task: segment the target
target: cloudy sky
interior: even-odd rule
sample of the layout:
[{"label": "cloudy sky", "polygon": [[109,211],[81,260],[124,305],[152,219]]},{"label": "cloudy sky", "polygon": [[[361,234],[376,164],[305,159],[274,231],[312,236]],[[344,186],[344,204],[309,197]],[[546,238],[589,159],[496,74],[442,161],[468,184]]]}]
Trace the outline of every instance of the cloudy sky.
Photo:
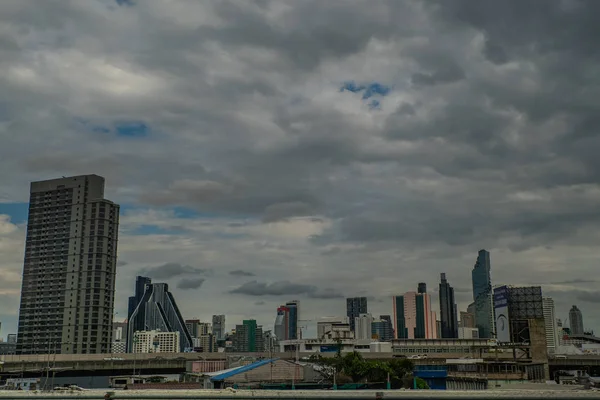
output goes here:
[{"label": "cloudy sky", "polygon": [[248,317],[271,328],[278,303],[299,298],[304,319],[345,313],[345,296],[368,295],[373,314],[391,314],[391,296],[414,289],[419,281],[426,281],[435,299],[440,272],[446,272],[457,293],[460,310],[471,301],[471,270],[480,247],[491,251],[493,284],[540,284],[557,303],[557,316],[564,319],[573,303],[583,310],[585,327],[600,328],[598,279],[600,230],[600,66],[600,2],[567,0],[545,1],[432,1],[242,0],[238,1],[154,0],[4,0],[0,2],[0,312],[3,336],[16,330],[30,181],[92,173],[106,177],[108,198],[122,205],[116,304],[117,319],[123,319],[137,273],[169,283],[185,317],[209,318],[214,313],[226,313],[228,328]]}]

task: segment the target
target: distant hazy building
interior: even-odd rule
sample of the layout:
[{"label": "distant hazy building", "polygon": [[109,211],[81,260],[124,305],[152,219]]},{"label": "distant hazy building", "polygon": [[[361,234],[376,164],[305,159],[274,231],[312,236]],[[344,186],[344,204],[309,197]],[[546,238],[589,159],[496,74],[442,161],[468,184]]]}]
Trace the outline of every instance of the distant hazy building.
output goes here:
[{"label": "distant hazy building", "polygon": [[17,334],[8,334],[7,337],[7,343],[12,344],[16,344],[17,342]]},{"label": "distant hazy building", "polygon": [[218,352],[217,340],[215,335],[211,333],[207,334],[202,334],[198,337],[191,338],[194,344],[194,350],[200,352],[205,353],[209,353]]},{"label": "distant hazy building", "polygon": [[419,284],[419,289],[423,292],[419,293],[413,292],[408,292],[401,296],[393,296],[393,317],[395,337],[399,339],[414,339],[418,338],[431,339],[437,338],[437,322],[436,313],[431,310],[431,298],[429,294],[422,291],[427,289],[423,284]]},{"label": "distant hazy building", "polygon": [[[335,331],[334,336],[339,337],[338,333],[342,331],[350,331],[350,326],[348,317],[336,316],[329,317],[321,317],[317,322],[317,338],[321,339],[326,337],[330,334]],[[342,334],[342,336],[346,337],[346,334]],[[354,337],[352,334],[352,338]]]},{"label": "distant hazy building", "polygon": [[346,298],[346,306],[347,316],[349,320],[350,327],[353,332],[355,331],[355,320],[360,314],[364,314],[368,313],[368,305],[366,297],[356,297],[352,298]]},{"label": "distant hazy building", "polygon": [[260,352],[264,351],[264,339],[262,326],[258,326],[255,320],[244,320],[242,325],[236,325],[235,333],[233,334],[232,347],[232,352]]},{"label": "distant hazy building", "polygon": [[373,318],[371,314],[365,313],[367,314],[361,314],[355,318],[355,338],[359,340],[366,340],[372,338],[372,328]]},{"label": "distant hazy building", "polygon": [[128,350],[132,349],[133,344],[132,340],[136,331],[159,331],[163,333],[168,332],[179,332],[180,346],[179,350],[182,352],[193,347],[192,337],[188,331],[186,325],[173,296],[166,283],[146,283],[144,286],[144,293],[140,297],[138,291],[142,289],[137,283],[141,281],[147,282],[147,278],[140,277],[136,280],[136,295],[133,297],[141,299],[129,317],[128,324]]},{"label": "distant hazy building", "polygon": [[279,340],[289,340],[290,326],[290,309],[284,305],[277,307],[277,312],[275,321],[274,326],[274,333],[278,341]]},{"label": "distant hazy building", "polygon": [[111,353],[126,353],[127,349],[127,322],[113,322],[113,340],[111,344]]},{"label": "distant hazy building", "polygon": [[133,353],[174,353],[179,352],[180,333],[176,331],[172,332],[164,332],[154,330],[150,331],[138,331],[134,333],[132,343],[133,341]]},{"label": "distant hazy building", "polygon": [[74,354],[106,353],[110,351],[112,330],[119,219],[119,206],[104,198],[104,178],[96,175],[85,175],[35,182],[31,182],[29,210],[18,326],[17,354],[42,354],[51,353]]},{"label": "distant hazy building", "polygon": [[185,321],[186,327],[192,338],[198,338],[204,335],[213,334],[212,324],[208,322],[203,322],[198,319],[189,319]]},{"label": "distant hazy building", "polygon": [[476,327],[475,323],[475,319],[474,314],[467,312],[461,311],[460,314],[460,318],[459,327],[472,328]]},{"label": "distant hazy building", "polygon": [[569,316],[570,330],[571,335],[584,335],[584,327],[582,314],[579,308],[575,305],[573,305],[569,312]]},{"label": "distant hazy building", "polygon": [[380,315],[379,319],[373,321],[372,326],[372,337],[377,340],[382,342],[386,342],[391,341],[394,337],[394,331],[393,326],[392,319],[390,315]]},{"label": "distant hazy building", "polygon": [[298,335],[300,334],[299,329],[299,323],[300,303],[297,299],[286,303],[285,306],[288,310],[289,314],[288,339],[299,339]]},{"label": "distant hazy building", "polygon": [[550,297],[542,297],[543,309],[543,315],[545,324],[546,338],[547,345],[549,352],[553,353],[559,345],[557,326],[555,312],[555,307],[554,300]]},{"label": "distant hazy building", "polygon": [[475,323],[479,330],[480,338],[492,338],[494,331],[494,315],[492,291],[491,278],[491,272],[490,253],[483,249],[479,251],[477,259],[472,272],[473,297],[475,305]]},{"label": "distant hazy building", "polygon": [[454,293],[454,290],[447,281],[445,273],[441,273],[441,280],[439,286],[440,319],[441,325],[441,338],[458,338],[458,330],[457,311]]},{"label": "distant hazy building", "polygon": [[225,324],[225,315],[213,315],[212,318],[213,334],[216,336],[217,340],[221,340],[225,339],[225,333],[226,329]]}]

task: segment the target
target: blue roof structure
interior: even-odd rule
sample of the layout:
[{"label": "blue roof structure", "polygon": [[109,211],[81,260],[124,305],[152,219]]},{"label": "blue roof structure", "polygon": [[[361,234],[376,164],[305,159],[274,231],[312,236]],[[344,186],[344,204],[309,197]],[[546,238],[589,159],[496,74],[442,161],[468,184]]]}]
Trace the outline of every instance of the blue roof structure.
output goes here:
[{"label": "blue roof structure", "polygon": [[211,382],[218,381],[222,381],[232,376],[252,370],[261,366],[266,365],[275,361],[279,358],[275,358],[273,359],[267,359],[258,361],[251,364],[245,365],[233,370],[230,370],[221,374],[213,376],[210,379]]}]

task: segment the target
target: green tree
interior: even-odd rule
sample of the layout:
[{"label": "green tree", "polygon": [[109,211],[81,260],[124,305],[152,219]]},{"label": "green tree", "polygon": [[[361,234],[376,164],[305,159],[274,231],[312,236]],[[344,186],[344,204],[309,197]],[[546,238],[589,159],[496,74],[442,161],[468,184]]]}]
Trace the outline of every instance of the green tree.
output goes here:
[{"label": "green tree", "polygon": [[424,379],[417,377],[416,380],[416,388],[419,389],[430,389],[427,383]]}]

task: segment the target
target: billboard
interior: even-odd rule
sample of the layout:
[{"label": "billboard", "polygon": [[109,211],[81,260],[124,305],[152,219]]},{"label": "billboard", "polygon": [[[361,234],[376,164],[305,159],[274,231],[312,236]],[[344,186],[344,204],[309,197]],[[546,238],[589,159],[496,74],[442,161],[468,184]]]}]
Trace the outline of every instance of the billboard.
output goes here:
[{"label": "billboard", "polygon": [[506,343],[511,341],[508,306],[508,289],[505,285],[494,289],[494,305],[495,315],[496,337],[499,343]]}]

